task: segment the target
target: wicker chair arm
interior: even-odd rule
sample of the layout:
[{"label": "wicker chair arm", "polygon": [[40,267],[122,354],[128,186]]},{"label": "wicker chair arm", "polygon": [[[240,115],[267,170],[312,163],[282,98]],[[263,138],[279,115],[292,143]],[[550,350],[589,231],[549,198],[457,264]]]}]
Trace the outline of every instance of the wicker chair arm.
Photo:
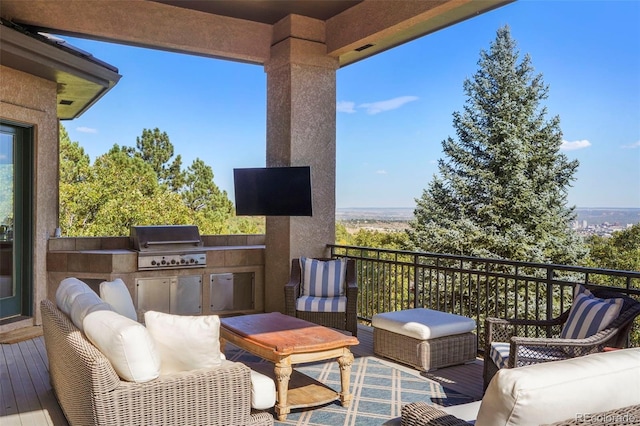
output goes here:
[{"label": "wicker chair arm", "polygon": [[300,281],[296,282],[291,280],[284,286],[285,298],[285,314],[291,316],[296,316],[296,300],[299,296],[300,292]]},{"label": "wicker chair arm", "polygon": [[413,402],[402,407],[401,416],[401,426],[470,426],[470,424],[433,406],[431,406],[423,402]]},{"label": "wicker chair arm", "polygon": [[566,320],[568,316],[568,311],[559,317],[549,320],[504,319],[502,318],[487,317],[485,320],[485,353],[489,353],[490,349],[491,343],[496,342],[509,342],[513,337],[517,336],[527,327],[535,327],[546,332],[554,328],[558,329]]},{"label": "wicker chair arm", "polygon": [[300,297],[301,291],[301,273],[299,259],[293,259],[291,263],[291,272],[289,282],[285,284],[284,288],[285,296],[285,314],[291,316],[296,317],[296,300]]}]

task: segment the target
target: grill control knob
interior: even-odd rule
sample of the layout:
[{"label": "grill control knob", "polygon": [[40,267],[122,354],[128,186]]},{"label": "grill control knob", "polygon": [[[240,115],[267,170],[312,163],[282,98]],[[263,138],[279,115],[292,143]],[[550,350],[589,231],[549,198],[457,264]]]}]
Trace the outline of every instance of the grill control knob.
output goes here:
[{"label": "grill control knob", "polygon": [[162,265],[166,265],[167,261],[166,263],[166,260],[163,259],[161,262]]},{"label": "grill control knob", "polygon": [[158,263],[154,260],[152,260],[151,263],[152,266],[154,266]]},{"label": "grill control knob", "polygon": [[181,260],[180,258],[180,263],[183,264],[187,263],[186,262],[184,258],[182,258]]},{"label": "grill control knob", "polygon": [[195,259],[192,258],[188,261],[191,263],[195,263]]},{"label": "grill control knob", "polygon": [[172,265],[176,264],[176,260],[174,259],[172,259],[171,262]]}]

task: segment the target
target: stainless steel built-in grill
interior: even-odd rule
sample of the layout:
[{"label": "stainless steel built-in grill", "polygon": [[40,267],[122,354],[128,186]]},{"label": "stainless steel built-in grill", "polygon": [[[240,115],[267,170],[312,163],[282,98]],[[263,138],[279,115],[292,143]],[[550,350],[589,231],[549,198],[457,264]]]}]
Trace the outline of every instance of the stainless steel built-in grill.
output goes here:
[{"label": "stainless steel built-in grill", "polygon": [[202,249],[203,243],[197,226],[191,225],[164,225],[160,226],[132,226],[130,230],[130,239],[132,248],[138,252],[138,270],[151,270],[185,268],[204,268],[206,264],[206,251]]}]

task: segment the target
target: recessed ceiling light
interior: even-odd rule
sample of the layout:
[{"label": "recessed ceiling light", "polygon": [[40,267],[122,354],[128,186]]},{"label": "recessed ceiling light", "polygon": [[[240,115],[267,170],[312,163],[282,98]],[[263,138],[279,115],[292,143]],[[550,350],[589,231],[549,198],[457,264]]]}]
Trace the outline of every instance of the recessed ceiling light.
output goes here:
[{"label": "recessed ceiling light", "polygon": [[364,45],[359,47],[354,50],[359,52],[367,49],[374,46],[373,44],[366,44]]}]

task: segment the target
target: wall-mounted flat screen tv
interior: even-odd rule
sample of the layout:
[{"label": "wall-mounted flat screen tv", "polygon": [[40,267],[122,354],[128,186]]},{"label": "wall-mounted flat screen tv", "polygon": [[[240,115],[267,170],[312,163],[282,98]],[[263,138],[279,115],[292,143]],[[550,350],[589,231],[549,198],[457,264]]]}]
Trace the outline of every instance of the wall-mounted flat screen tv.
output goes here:
[{"label": "wall-mounted flat screen tv", "polygon": [[271,216],[312,216],[311,176],[309,166],[293,167],[243,168],[234,169],[234,182],[236,215]]}]

